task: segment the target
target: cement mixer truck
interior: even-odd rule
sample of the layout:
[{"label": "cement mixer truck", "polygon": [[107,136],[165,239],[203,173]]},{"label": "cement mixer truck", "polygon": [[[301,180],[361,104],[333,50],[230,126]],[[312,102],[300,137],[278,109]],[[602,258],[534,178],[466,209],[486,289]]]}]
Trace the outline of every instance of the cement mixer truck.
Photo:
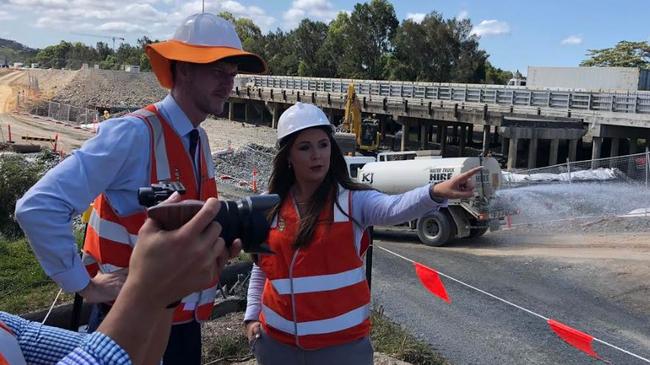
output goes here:
[{"label": "cement mixer truck", "polygon": [[374,162],[368,157],[347,156],[346,160],[351,177],[380,191],[390,194],[398,194],[429,183],[444,181],[478,166],[484,166],[482,172],[476,175],[474,197],[466,200],[450,200],[448,206],[436,212],[429,213],[412,222],[406,222],[411,229],[416,229],[418,237],[422,243],[432,246],[441,246],[453,239],[478,237],[490,230],[498,230],[507,213],[506,209],[496,209],[492,203],[495,193],[501,183],[501,170],[499,164],[494,158],[488,157],[437,158],[433,156],[414,156],[415,159],[387,161],[387,156],[380,154]]}]

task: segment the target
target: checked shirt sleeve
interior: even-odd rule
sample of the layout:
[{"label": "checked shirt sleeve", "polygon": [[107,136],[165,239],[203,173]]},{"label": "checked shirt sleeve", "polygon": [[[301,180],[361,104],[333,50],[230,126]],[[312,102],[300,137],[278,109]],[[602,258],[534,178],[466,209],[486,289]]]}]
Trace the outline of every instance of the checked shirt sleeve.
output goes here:
[{"label": "checked shirt sleeve", "polygon": [[82,345],[76,349],[57,364],[62,365],[128,365],[132,364],[128,353],[123,349],[114,341],[110,337],[99,332],[95,332],[87,337]]}]

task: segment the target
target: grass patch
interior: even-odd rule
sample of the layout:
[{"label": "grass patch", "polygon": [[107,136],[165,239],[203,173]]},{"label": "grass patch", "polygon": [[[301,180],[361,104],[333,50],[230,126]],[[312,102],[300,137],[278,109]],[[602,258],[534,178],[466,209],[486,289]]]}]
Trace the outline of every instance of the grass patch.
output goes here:
[{"label": "grass patch", "polygon": [[371,317],[373,326],[371,336],[375,352],[381,352],[398,359],[416,365],[442,365],[447,363],[442,357],[434,352],[428,345],[411,335],[384,315],[382,306],[372,310]]},{"label": "grass patch", "polygon": [[25,238],[16,240],[0,240],[0,310],[12,313],[24,313],[48,307],[58,292],[58,286],[45,275]]}]

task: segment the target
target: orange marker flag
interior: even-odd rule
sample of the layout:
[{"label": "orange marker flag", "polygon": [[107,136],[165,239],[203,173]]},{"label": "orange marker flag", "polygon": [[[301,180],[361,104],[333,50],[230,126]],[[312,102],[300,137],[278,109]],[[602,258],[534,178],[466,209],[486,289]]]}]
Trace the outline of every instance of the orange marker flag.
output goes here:
[{"label": "orange marker flag", "polygon": [[600,358],[594,350],[592,346],[593,342],[593,338],[591,335],[587,334],[555,320],[549,319],[547,322],[553,331],[561,338],[572,346],[584,352],[593,357],[598,359]]},{"label": "orange marker flag", "polygon": [[415,262],[414,263],[416,274],[425,288],[429,290],[433,294],[437,296],[448,303],[452,303],[445,288],[437,272],[433,269],[419,263]]}]

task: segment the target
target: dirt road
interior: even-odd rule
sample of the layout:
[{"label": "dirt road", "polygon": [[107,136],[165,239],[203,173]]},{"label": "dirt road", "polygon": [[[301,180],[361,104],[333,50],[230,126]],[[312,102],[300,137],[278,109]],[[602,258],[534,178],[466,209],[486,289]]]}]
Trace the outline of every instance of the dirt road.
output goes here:
[{"label": "dirt road", "polygon": [[22,79],[26,77],[24,71],[16,71],[0,77],[0,131],[0,139],[3,143],[9,140],[9,125],[11,129],[12,140],[18,144],[37,144],[46,147],[53,148],[52,142],[42,142],[27,140],[23,140],[23,137],[30,137],[54,139],[58,134],[58,149],[68,153],[72,150],[80,147],[84,142],[94,134],[90,131],[82,130],[56,123],[55,121],[48,119],[15,113],[15,100],[18,90],[23,90]]}]

